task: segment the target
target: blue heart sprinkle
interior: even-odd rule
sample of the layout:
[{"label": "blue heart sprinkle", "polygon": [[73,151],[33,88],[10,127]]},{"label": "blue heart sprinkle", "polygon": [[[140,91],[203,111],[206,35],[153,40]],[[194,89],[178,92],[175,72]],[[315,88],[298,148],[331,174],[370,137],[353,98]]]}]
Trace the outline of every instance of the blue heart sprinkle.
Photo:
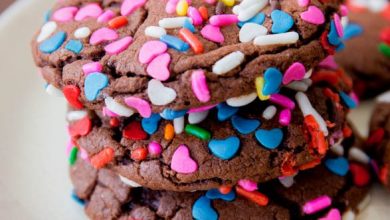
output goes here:
[{"label": "blue heart sprinkle", "polygon": [[199,220],[216,220],[218,219],[218,215],[217,213],[211,205],[211,200],[209,199],[205,196],[201,196],[201,197],[197,199],[193,205],[192,210],[192,215],[194,219]]},{"label": "blue heart sprinkle", "polygon": [[85,201],[80,198],[76,195],[74,191],[72,191],[71,196],[74,201],[83,206],[84,206],[85,202]]},{"label": "blue heart sprinkle", "polygon": [[347,108],[353,109],[357,107],[357,103],[349,96],[345,93],[343,92],[338,93],[340,94],[340,96],[345,104],[349,107]]},{"label": "blue heart sprinkle", "polygon": [[71,40],[66,44],[65,48],[68,50],[77,54],[79,54],[83,48],[83,45],[80,40]]},{"label": "blue heart sprinkle", "polygon": [[360,35],[363,33],[363,29],[360,25],[350,23],[352,24],[348,24],[346,28],[344,29],[344,33],[343,40],[347,40]]},{"label": "blue heart sprinkle", "polygon": [[227,201],[232,201],[236,198],[236,194],[235,194],[234,190],[232,190],[227,194],[223,194],[217,189],[211,189],[207,191],[206,196],[209,199],[213,200],[217,199],[221,199]]},{"label": "blue heart sprinkle", "polygon": [[67,36],[65,32],[58,32],[58,33],[47,39],[40,44],[39,48],[41,52],[50,54],[54,52],[59,49],[64,42]]},{"label": "blue heart sprinkle", "polygon": [[262,91],[264,95],[270,95],[278,92],[281,84],[282,82],[283,75],[282,74],[279,70],[273,67],[271,67],[266,70],[264,74],[264,80],[265,80],[264,84],[263,91]]},{"label": "blue heart sprinkle", "polygon": [[247,23],[255,23],[261,25],[262,25],[265,19],[265,15],[264,13],[260,13],[250,19],[246,21],[240,22],[239,21],[238,25],[240,28],[246,24]]},{"label": "blue heart sprinkle", "polygon": [[263,145],[265,148],[270,149],[274,149],[278,147],[281,143],[283,139],[283,134],[282,129],[278,128],[275,128],[271,130],[260,129],[255,132],[255,136],[259,143]]},{"label": "blue heart sprinkle", "polygon": [[239,108],[230,106],[225,103],[219,103],[221,104],[217,105],[218,112],[217,116],[219,121],[224,121],[228,119],[232,116],[238,112]]},{"label": "blue heart sprinkle", "polygon": [[189,19],[186,19],[184,22],[183,27],[189,30],[193,33],[197,32],[196,31],[195,26],[191,23]]},{"label": "blue heart sprinkle", "polygon": [[177,110],[177,111],[170,109],[164,109],[162,113],[159,115],[163,118],[167,120],[174,120],[175,118],[179,118],[184,116],[187,112],[187,110]]},{"label": "blue heart sprinkle", "polygon": [[223,160],[228,160],[232,158],[238,151],[240,146],[240,139],[237,137],[233,136],[229,137],[229,138],[221,140],[213,139],[209,142],[208,146],[211,151],[213,155]]},{"label": "blue heart sprinkle", "polygon": [[340,176],[345,176],[347,173],[349,169],[349,164],[347,159],[343,157],[337,157],[339,158],[331,159],[327,159],[325,162],[325,166],[332,172]]},{"label": "blue heart sprinkle", "polygon": [[88,101],[92,101],[96,100],[96,99],[99,94],[101,90],[108,86],[109,81],[107,76],[105,74],[97,72],[89,74],[87,77],[86,77],[84,85],[85,95]]},{"label": "blue heart sprinkle", "polygon": [[288,31],[293,26],[294,22],[293,18],[287,13],[280,10],[275,10],[271,13],[272,23],[273,21],[272,27],[271,29],[272,33],[278,34],[279,33],[284,33]]},{"label": "blue heart sprinkle", "polygon": [[340,39],[338,34],[337,31],[334,21],[333,20],[331,21],[330,30],[328,34],[328,40],[331,45],[336,46],[340,44],[341,43],[341,39]]},{"label": "blue heart sprinkle", "polygon": [[184,52],[188,50],[190,45],[180,39],[176,37],[169,35],[164,35],[160,37],[160,41],[164,42],[165,43],[171,48],[175,49],[181,52]]},{"label": "blue heart sprinkle", "polygon": [[158,114],[153,114],[148,118],[143,118],[141,122],[143,130],[150,135],[154,134],[157,130],[160,119],[161,121],[161,116]]},{"label": "blue heart sprinkle", "polygon": [[231,120],[232,124],[235,129],[242,134],[248,134],[254,132],[260,125],[260,121],[259,121],[255,119],[247,119],[236,115],[231,118]]}]

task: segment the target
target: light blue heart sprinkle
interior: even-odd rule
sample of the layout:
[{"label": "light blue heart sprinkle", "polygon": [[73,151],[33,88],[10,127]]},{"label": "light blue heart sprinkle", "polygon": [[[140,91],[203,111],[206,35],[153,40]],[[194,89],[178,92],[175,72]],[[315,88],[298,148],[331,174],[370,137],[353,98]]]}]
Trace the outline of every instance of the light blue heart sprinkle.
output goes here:
[{"label": "light blue heart sprinkle", "polygon": [[220,140],[214,139],[213,139],[209,142],[208,146],[213,155],[223,160],[228,160],[235,156],[238,151],[240,147],[240,140],[239,138],[235,136],[228,137],[230,138]]},{"label": "light blue heart sprinkle", "polygon": [[201,197],[197,199],[193,205],[192,210],[192,215],[194,219],[199,220],[216,220],[218,219],[218,215],[217,213],[211,205],[211,200],[209,199],[205,196],[201,196]]},{"label": "light blue heart sprinkle", "polygon": [[225,103],[219,103],[221,104],[217,105],[218,112],[217,116],[219,121],[224,121],[228,119],[238,112],[239,108],[230,106]]},{"label": "light blue heart sprinkle", "polygon": [[96,73],[92,73],[87,76],[84,83],[84,92],[86,97],[88,101],[92,101],[96,100],[96,99],[99,94],[101,90],[108,86],[109,81],[108,77],[104,74],[103,73],[95,72]]},{"label": "light blue heart sprinkle", "polygon": [[80,40],[71,40],[66,44],[65,48],[70,51],[75,53],[78,54],[82,51],[83,47],[83,45]]},{"label": "light blue heart sprinkle", "polygon": [[223,194],[217,189],[211,189],[207,191],[206,196],[207,198],[211,200],[220,199],[227,201],[233,201],[236,197],[235,191],[233,190],[232,190],[227,194]]},{"label": "light blue heart sprinkle", "polygon": [[259,120],[253,119],[248,119],[235,115],[231,118],[231,122],[233,126],[236,130],[242,134],[248,134],[254,132],[260,125],[261,124]]},{"label": "light blue heart sprinkle", "polygon": [[278,92],[281,84],[282,82],[283,75],[282,74],[279,70],[273,67],[271,67],[267,69],[264,74],[264,84],[263,91],[263,95],[267,96]]},{"label": "light blue heart sprinkle", "polygon": [[44,53],[50,54],[54,52],[60,48],[64,42],[66,38],[66,33],[61,31],[61,32],[56,33],[56,34],[42,42],[39,47],[40,51]]},{"label": "light blue heart sprinkle", "polygon": [[274,34],[284,33],[290,30],[294,23],[294,21],[292,17],[287,13],[283,11],[279,10],[274,10],[271,14],[272,22],[273,22],[271,30]]},{"label": "light blue heart sprinkle", "polygon": [[278,128],[275,128],[270,130],[260,129],[255,132],[255,136],[259,143],[268,149],[274,149],[278,147],[281,143],[283,139],[283,133],[282,129]]},{"label": "light blue heart sprinkle", "polygon": [[150,135],[154,134],[157,131],[159,123],[161,119],[161,116],[158,114],[154,113],[148,118],[143,118],[141,122],[142,127],[144,131]]},{"label": "light blue heart sprinkle", "polygon": [[349,169],[349,164],[347,159],[343,157],[337,157],[339,158],[331,159],[327,159],[325,162],[325,166],[332,172],[340,176],[344,176],[348,173]]}]

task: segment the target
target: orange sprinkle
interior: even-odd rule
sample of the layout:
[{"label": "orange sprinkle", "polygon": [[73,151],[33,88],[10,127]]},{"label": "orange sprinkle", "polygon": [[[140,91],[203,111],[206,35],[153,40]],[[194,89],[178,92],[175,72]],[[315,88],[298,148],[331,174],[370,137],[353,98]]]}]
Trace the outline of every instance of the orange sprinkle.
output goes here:
[{"label": "orange sprinkle", "polygon": [[189,44],[196,54],[204,53],[203,52],[204,50],[203,45],[199,40],[192,32],[185,28],[182,28],[179,32],[179,36],[185,41]]},{"label": "orange sprinkle", "polygon": [[316,149],[319,154],[323,155],[327,152],[328,146],[324,133],[321,131],[319,126],[317,122],[314,117],[315,116],[309,115],[304,118],[304,124],[309,136],[309,140],[310,146],[311,148]]},{"label": "orange sprinkle", "polygon": [[108,22],[109,27],[115,29],[117,29],[124,26],[128,24],[128,19],[124,16],[119,16],[117,17],[116,17],[112,19]]},{"label": "orange sprinkle", "polygon": [[314,159],[313,161],[307,163],[300,166],[299,167],[300,170],[305,170],[313,168],[321,163],[321,159],[319,157],[318,159]]},{"label": "orange sprinkle", "polygon": [[99,169],[103,167],[114,159],[114,149],[110,147],[107,147],[98,153],[93,156],[90,161],[94,168]]},{"label": "orange sprinkle", "polygon": [[198,10],[201,16],[205,21],[208,20],[208,11],[206,7],[204,6],[200,6]]},{"label": "orange sprinkle", "polygon": [[221,194],[225,194],[225,195],[230,193],[232,189],[232,186],[228,185],[223,185],[219,187],[219,191]]},{"label": "orange sprinkle", "polygon": [[131,157],[133,160],[142,161],[140,160],[145,160],[148,154],[148,150],[145,148],[138,148],[134,150],[131,153]]},{"label": "orange sprinkle", "polygon": [[253,202],[261,206],[265,206],[267,205],[269,201],[268,197],[261,193],[257,191],[250,192],[245,190],[239,186],[236,186],[236,190],[237,194],[248,199]]},{"label": "orange sprinkle", "polygon": [[333,101],[338,103],[340,102],[340,98],[338,94],[333,92],[330,88],[324,88],[323,90],[323,94],[328,97]]},{"label": "orange sprinkle", "polygon": [[164,134],[164,138],[169,141],[170,140],[172,140],[174,136],[174,128],[172,124],[168,123],[165,127]]},{"label": "orange sprinkle", "polygon": [[282,164],[281,165],[281,172],[283,176],[292,176],[296,174],[297,172],[296,168],[294,166],[296,165],[296,161],[294,159],[291,154],[287,153],[283,160]]}]

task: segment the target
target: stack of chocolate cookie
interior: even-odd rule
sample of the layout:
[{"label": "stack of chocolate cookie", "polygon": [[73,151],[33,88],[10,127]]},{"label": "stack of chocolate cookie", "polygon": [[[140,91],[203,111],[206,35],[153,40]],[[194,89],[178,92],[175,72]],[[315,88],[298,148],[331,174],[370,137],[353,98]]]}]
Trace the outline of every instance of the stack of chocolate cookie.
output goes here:
[{"label": "stack of chocolate cookie", "polygon": [[[298,1],[294,0],[219,0],[62,0],[57,3],[47,16],[45,23],[32,42],[34,58],[47,84],[47,93],[63,95],[70,106],[68,114],[70,142],[68,147],[72,180],[75,186],[75,195],[85,206],[87,215],[92,219],[277,219],[313,218],[338,219],[344,211],[349,218],[359,210],[370,180],[370,167],[364,152],[355,147],[355,137],[346,121],[348,110],[356,106],[356,100],[351,96],[352,80],[334,64],[332,56],[336,49],[343,47],[341,18],[347,13],[339,8],[341,1],[333,0]],[[344,156],[351,152],[352,164]]]}]

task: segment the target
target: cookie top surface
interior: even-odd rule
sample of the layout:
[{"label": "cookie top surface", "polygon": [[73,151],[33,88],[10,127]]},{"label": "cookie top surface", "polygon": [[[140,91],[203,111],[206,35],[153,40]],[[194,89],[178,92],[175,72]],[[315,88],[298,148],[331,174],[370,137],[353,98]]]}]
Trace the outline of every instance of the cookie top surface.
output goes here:
[{"label": "cookie top surface", "polygon": [[[56,88],[65,95],[71,105],[78,108],[100,109],[108,104],[106,98],[111,98],[124,105],[147,116],[152,112],[160,112],[165,109],[187,109],[217,104],[231,98],[256,92],[255,80],[265,79],[265,83],[278,87],[295,80],[302,80],[302,73],[307,72],[334,51],[335,47],[340,45],[341,34],[335,30],[340,26],[338,11],[339,1],[324,1],[314,0],[307,4],[300,5],[294,0],[275,1],[271,4],[264,0],[258,2],[249,0],[243,2],[232,7],[214,1],[210,4],[200,0],[186,2],[153,0],[145,1],[99,1],[65,0],[57,3],[51,11],[45,24],[32,41],[33,54],[37,65],[52,90]],[[275,82],[263,76],[271,67],[284,74],[283,82]],[[295,75],[290,73],[299,65],[299,74]],[[147,112],[136,107],[141,103]],[[276,91],[263,91],[265,93],[276,93]],[[181,10],[187,9],[185,14]]]}]

